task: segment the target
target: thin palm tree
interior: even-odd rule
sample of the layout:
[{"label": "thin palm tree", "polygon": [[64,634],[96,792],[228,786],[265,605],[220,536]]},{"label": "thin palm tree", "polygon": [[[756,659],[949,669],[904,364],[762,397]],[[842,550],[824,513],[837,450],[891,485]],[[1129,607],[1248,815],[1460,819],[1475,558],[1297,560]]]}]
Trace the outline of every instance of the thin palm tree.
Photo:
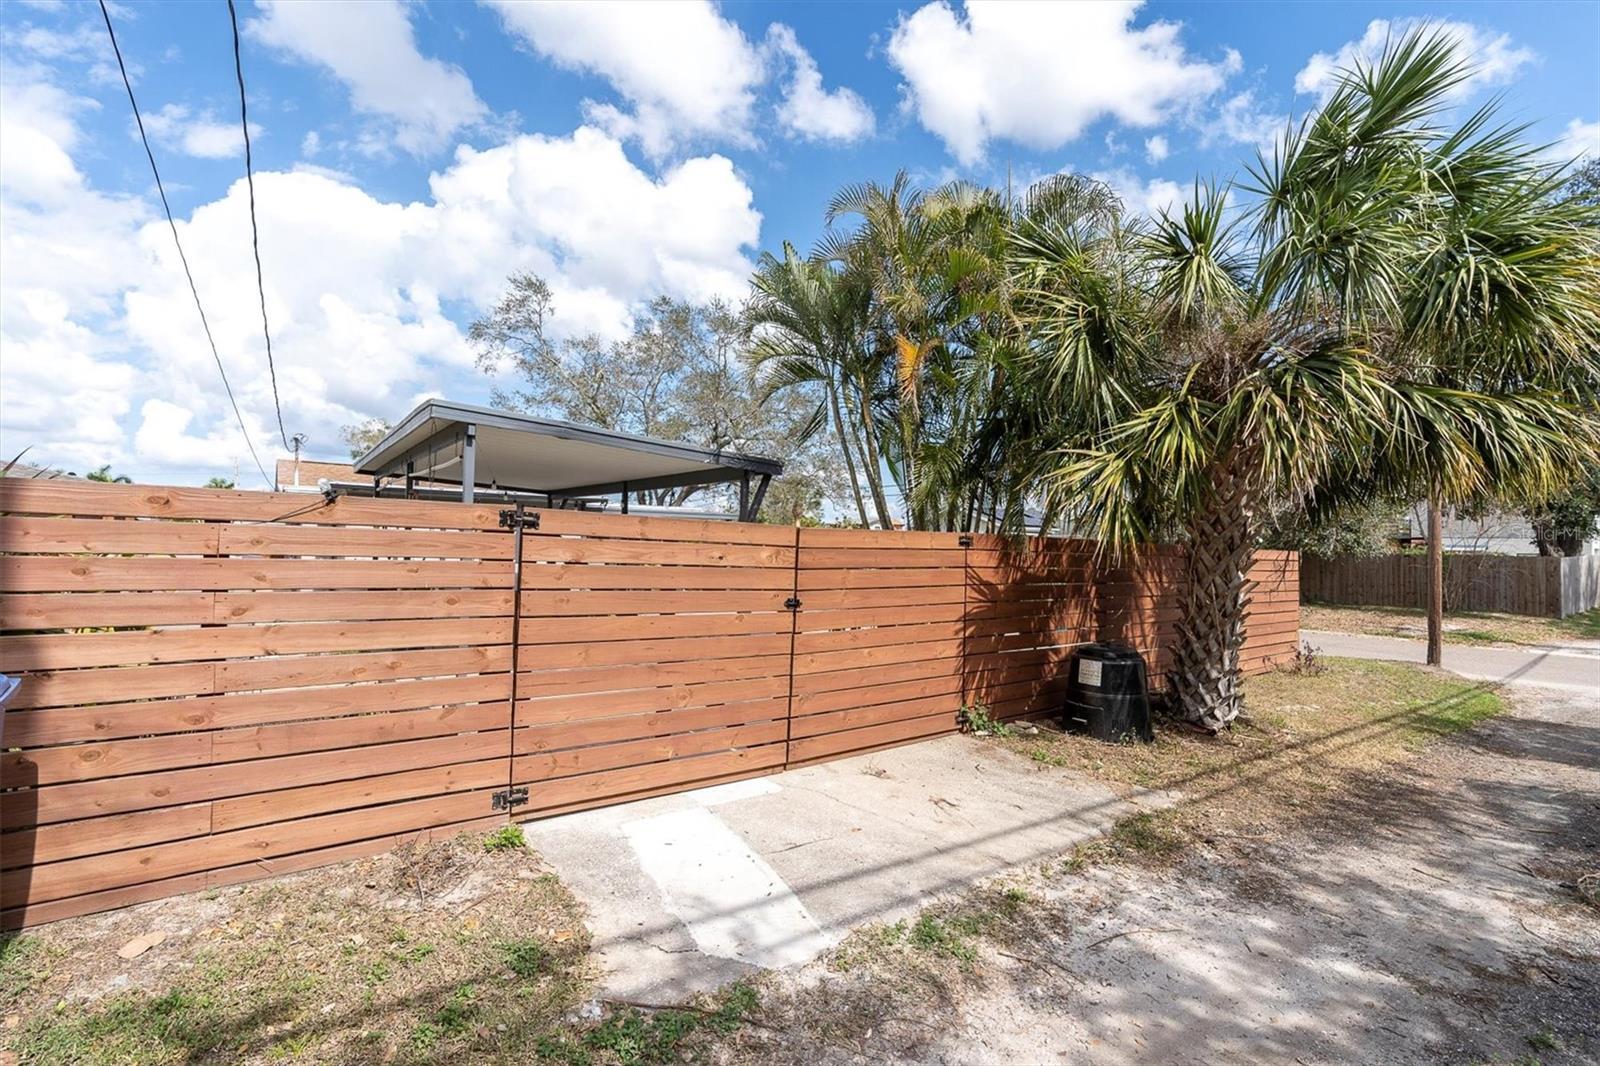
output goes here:
[{"label": "thin palm tree", "polygon": [[[880,528],[892,528],[892,518],[875,453],[862,438],[863,412],[870,419],[871,401],[868,383],[880,375],[865,341],[871,294],[860,276],[836,269],[821,260],[804,258],[786,241],[781,259],[765,252],[752,279],[752,294],[744,312],[754,332],[747,356],[762,379],[765,398],[785,389],[820,387],[823,394],[814,426],[831,421],[847,470],[861,525],[872,526],[866,501],[869,494]],[[870,441],[878,430],[868,420],[865,437]]]}]

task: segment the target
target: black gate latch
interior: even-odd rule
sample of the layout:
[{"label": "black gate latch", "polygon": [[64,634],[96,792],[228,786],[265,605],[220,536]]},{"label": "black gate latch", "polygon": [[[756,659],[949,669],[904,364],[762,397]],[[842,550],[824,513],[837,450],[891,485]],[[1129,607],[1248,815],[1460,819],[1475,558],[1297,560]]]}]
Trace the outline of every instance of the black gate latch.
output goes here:
[{"label": "black gate latch", "polygon": [[964,534],[958,538],[958,545],[963,548],[969,548],[973,546],[973,536]]},{"label": "black gate latch", "polygon": [[506,509],[499,512],[499,525],[503,528],[510,530],[515,530],[519,528],[530,529],[538,529],[540,525],[540,514],[536,511],[520,511],[513,509]]},{"label": "black gate latch", "polygon": [[529,800],[529,790],[525,787],[516,787],[496,792],[492,796],[492,809],[497,811],[502,810],[509,810],[516,806],[527,804]]},{"label": "black gate latch", "polygon": [[802,605],[801,600],[795,597],[790,597],[784,601],[784,607],[791,611],[797,611]]}]

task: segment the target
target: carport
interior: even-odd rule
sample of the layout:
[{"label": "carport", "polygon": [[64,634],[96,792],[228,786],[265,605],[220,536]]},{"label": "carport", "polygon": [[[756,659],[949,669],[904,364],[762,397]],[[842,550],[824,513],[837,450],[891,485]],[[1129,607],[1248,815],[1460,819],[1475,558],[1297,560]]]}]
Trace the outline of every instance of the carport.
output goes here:
[{"label": "carport", "polygon": [[621,494],[621,512],[626,514],[631,493],[696,485],[736,483],[739,491],[738,520],[753,521],[771,482],[783,469],[780,461],[506,411],[430,398],[415,408],[381,441],[355,463],[356,473],[371,476],[373,495],[456,497],[471,503],[480,493],[542,497],[546,507],[560,507],[570,501]]}]

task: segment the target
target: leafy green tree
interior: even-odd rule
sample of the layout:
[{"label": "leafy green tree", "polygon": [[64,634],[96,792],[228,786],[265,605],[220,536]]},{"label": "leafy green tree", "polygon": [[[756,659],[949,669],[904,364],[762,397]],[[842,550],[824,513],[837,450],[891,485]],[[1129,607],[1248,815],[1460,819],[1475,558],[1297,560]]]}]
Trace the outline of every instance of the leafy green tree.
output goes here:
[{"label": "leafy green tree", "polygon": [[1595,468],[1576,480],[1561,493],[1523,511],[1533,527],[1535,544],[1542,556],[1575,556],[1583,553],[1586,541],[1600,533],[1600,468]]},{"label": "leafy green tree", "polygon": [[[790,393],[766,404],[745,360],[752,329],[741,310],[716,300],[702,305],[659,296],[640,311],[627,337],[613,341],[592,335],[561,337],[553,328],[555,306],[548,284],[533,274],[511,276],[507,292],[498,305],[471,326],[468,337],[478,349],[481,370],[510,378],[511,385],[493,389],[495,405],[641,435],[782,459],[787,493],[801,480],[831,499],[839,494],[834,455],[814,439],[816,400]],[[729,488],[722,486],[687,486],[638,494],[642,503],[677,506],[700,496],[728,505]]]},{"label": "leafy green tree", "polygon": [[359,459],[383,440],[393,428],[387,420],[373,417],[358,423],[344,425],[340,431],[340,437],[347,447],[352,460]]},{"label": "leafy green tree", "polygon": [[230,490],[236,488],[236,483],[234,480],[218,476],[209,478],[204,487],[215,489],[226,489]]}]

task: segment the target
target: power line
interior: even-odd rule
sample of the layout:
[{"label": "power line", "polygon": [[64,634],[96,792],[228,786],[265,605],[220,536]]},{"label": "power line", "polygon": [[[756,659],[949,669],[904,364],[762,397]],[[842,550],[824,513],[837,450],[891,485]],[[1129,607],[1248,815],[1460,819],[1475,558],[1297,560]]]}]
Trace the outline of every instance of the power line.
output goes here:
[{"label": "power line", "polygon": [[228,0],[228,9],[232,27],[233,47],[240,100],[241,124],[243,135],[253,250],[269,374],[281,440],[285,449],[291,448],[284,425],[276,378],[264,290],[263,274],[259,249],[259,233],[257,224],[251,143],[249,134],[245,84],[242,73],[241,47],[234,0]]},{"label": "power line", "polygon": [[169,225],[201,322],[229,401],[250,454],[264,482],[270,486],[275,486],[273,479],[268,476],[252,442],[229,382],[197,290],[190,266],[186,258],[159,172],[112,25],[105,0],[99,0],[99,5],[143,143]]}]

